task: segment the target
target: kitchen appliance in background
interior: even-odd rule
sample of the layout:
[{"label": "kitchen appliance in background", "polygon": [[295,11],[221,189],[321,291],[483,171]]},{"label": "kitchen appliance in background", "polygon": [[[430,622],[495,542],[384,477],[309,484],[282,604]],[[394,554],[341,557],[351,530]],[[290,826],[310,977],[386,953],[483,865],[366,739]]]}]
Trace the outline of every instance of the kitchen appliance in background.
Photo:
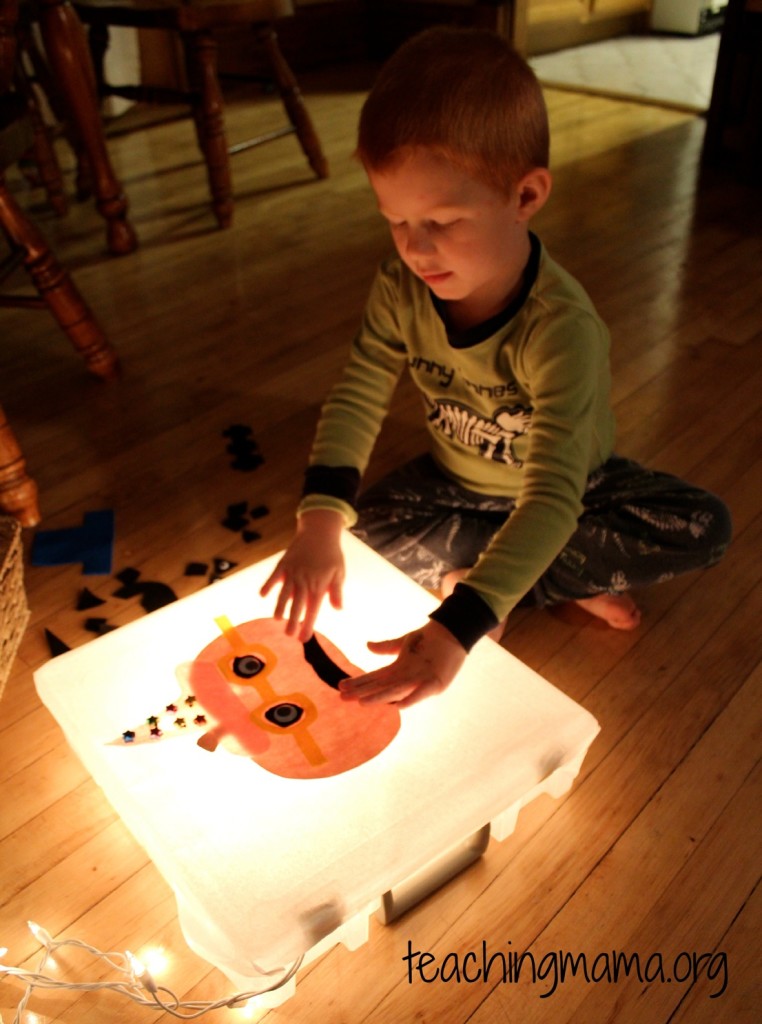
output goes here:
[{"label": "kitchen appliance in background", "polygon": [[651,30],[693,35],[697,35],[717,31],[722,27],[728,0],[653,0],[650,21]]}]

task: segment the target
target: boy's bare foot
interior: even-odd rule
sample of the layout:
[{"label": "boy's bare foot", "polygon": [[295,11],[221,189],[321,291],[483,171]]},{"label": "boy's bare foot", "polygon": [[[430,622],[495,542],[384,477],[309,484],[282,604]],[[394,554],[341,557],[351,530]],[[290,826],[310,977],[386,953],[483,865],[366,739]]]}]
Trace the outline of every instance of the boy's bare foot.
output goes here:
[{"label": "boy's bare foot", "polygon": [[573,602],[590,614],[601,619],[613,628],[623,630],[633,630],[639,625],[641,618],[641,612],[630,595],[626,594],[601,594],[587,599],[579,599]]},{"label": "boy's bare foot", "polygon": [[469,569],[464,568],[449,571],[442,579],[440,586],[441,596],[443,599],[451,595],[456,584],[464,579]]}]

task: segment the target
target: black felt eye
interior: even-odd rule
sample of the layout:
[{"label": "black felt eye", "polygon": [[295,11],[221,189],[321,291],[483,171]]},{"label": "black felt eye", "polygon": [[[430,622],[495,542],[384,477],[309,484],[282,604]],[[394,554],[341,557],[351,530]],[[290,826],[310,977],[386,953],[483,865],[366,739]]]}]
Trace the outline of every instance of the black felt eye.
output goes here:
[{"label": "black felt eye", "polygon": [[273,724],[282,728],[286,728],[295,724],[301,719],[304,713],[303,709],[298,705],[291,703],[282,703],[269,708],[265,713],[265,718]]},{"label": "black felt eye", "polygon": [[248,679],[252,678],[260,673],[265,668],[265,663],[259,658],[252,654],[248,654],[234,658],[233,663],[233,670],[235,674],[241,678]]}]

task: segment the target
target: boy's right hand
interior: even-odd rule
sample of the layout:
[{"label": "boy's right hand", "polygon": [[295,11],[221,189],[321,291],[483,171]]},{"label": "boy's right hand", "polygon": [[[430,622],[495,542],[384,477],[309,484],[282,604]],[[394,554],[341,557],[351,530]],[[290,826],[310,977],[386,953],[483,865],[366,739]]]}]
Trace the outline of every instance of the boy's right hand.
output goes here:
[{"label": "boy's right hand", "polygon": [[286,634],[295,635],[304,643],[312,636],[314,625],[323,597],[327,594],[333,607],[339,609],[342,605],[342,588],[345,572],[341,542],[344,520],[340,513],[330,510],[314,509],[303,512],[299,517],[296,535],[259,592],[265,597],[278,583],[281,587],[273,616],[279,620],[287,615]]}]

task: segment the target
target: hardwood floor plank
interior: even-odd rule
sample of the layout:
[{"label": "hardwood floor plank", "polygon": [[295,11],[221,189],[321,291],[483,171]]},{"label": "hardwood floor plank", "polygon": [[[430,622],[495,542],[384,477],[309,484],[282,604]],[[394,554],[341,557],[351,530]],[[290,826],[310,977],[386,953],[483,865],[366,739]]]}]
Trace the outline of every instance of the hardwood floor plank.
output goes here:
[{"label": "hardwood floor plank", "polygon": [[[762,838],[758,830],[747,835],[747,840],[739,850],[731,838],[747,826],[750,807],[760,806],[762,772],[758,763],[723,811],[711,833],[702,841],[633,939],[634,944],[645,951],[664,951],[665,976],[676,980],[679,960],[679,976],[687,976],[683,985],[655,984],[644,988],[641,984],[625,986],[617,1003],[618,1020],[626,1024],[640,1024],[645,1010],[658,1019],[670,1019],[688,994],[697,1019],[737,1021],[733,1007],[724,1005],[723,990],[732,980],[733,963],[722,963],[728,953],[723,947],[724,933],[731,923],[726,916],[728,907],[737,904],[743,906],[758,883]],[[751,978],[735,982],[735,1005],[747,1006],[756,983]],[[582,1006],[595,1019],[603,1004],[596,991]],[[732,871],[728,870],[728,853],[734,850]],[[703,958],[700,962],[693,961],[693,953]]]},{"label": "hardwood floor plank", "polygon": [[88,778],[83,784],[71,790],[58,800],[27,821],[24,828],[16,830],[0,842],[0,908],[117,819],[116,814],[93,781]]},{"label": "hardwood floor plank", "polygon": [[[716,995],[717,1002],[710,1001],[712,993],[719,993],[724,977],[723,964],[719,957],[704,964],[709,980],[687,992],[673,1018],[674,1024],[714,1024],[718,1019],[718,1004],[721,1008],[723,1018],[736,1024],[755,1024],[759,1015],[759,1007],[762,1000],[762,984],[758,969],[758,939],[762,917],[762,887],[758,884],[742,906],[737,916],[716,947],[718,952],[727,956],[727,987],[721,996]],[[705,991],[708,987],[712,989],[708,1000]]]},{"label": "hardwood floor plank", "polygon": [[30,919],[38,922],[54,937],[62,931],[67,930],[89,909],[102,901],[131,875],[146,865],[148,859],[118,819],[98,832],[43,874],[10,898],[2,907],[2,922],[3,940],[13,952],[15,962],[23,962],[39,947],[24,923]]}]

